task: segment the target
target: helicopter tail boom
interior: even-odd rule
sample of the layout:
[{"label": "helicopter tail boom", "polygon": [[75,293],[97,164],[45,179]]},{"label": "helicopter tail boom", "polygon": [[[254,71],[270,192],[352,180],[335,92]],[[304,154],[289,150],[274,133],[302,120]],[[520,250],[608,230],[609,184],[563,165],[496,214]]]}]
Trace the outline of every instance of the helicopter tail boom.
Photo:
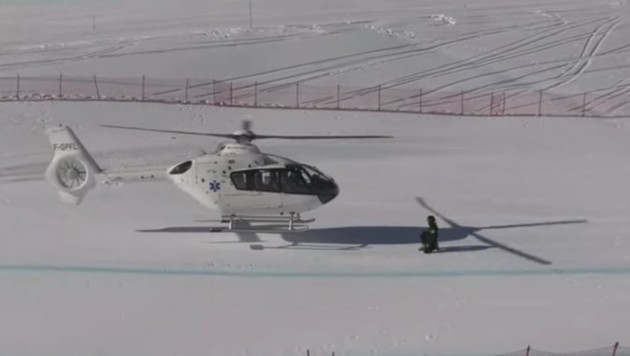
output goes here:
[{"label": "helicopter tail boom", "polygon": [[66,126],[60,126],[49,129],[48,136],[54,152],[53,158],[45,173],[45,177],[57,190],[62,201],[65,203],[76,205],[80,204],[85,195],[93,188],[96,182],[96,176],[104,172],[85,148],[72,129]]}]

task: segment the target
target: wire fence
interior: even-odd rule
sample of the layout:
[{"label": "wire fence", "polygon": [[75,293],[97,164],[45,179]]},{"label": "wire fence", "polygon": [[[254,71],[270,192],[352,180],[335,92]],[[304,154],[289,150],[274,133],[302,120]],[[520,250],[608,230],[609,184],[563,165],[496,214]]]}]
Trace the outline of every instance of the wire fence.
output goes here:
[{"label": "wire fence", "polygon": [[53,100],[82,101],[122,101],[194,104],[237,107],[369,111],[474,116],[506,116],[625,117],[630,113],[630,85],[572,95],[559,95],[544,91],[529,92],[517,91],[486,92],[475,90],[450,91],[426,88],[409,88],[374,86],[361,88],[348,86],[321,86],[309,85],[298,82],[280,83],[271,80],[262,82],[222,81],[193,78],[175,79],[156,78],[143,76],[135,78],[120,78],[89,76],[66,76],[60,74],[53,77],[36,77],[30,76],[0,77],[0,101],[30,101]]},{"label": "wire fence", "polygon": [[[494,355],[489,354],[483,356],[630,356],[630,348],[621,346],[618,342],[611,346],[590,350],[562,353],[558,353],[539,350],[530,347],[517,351],[504,354]],[[306,350],[306,356],[335,356],[335,352],[325,352],[319,353]],[[429,356],[425,354],[422,356]]]}]

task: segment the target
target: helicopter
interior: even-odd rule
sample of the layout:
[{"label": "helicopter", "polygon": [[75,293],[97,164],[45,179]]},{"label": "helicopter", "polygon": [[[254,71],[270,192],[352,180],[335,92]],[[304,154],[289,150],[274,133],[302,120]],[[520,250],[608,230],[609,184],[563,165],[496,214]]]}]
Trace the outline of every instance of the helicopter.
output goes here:
[{"label": "helicopter", "polygon": [[[210,232],[233,231],[304,231],[314,219],[302,219],[301,214],[329,203],[339,195],[339,187],[333,178],[315,167],[289,158],[262,152],[252,141],[260,139],[289,139],[306,140],[329,139],[380,139],[393,137],[381,135],[339,136],[313,136],[259,135],[251,131],[251,121],[243,121],[240,129],[228,134],[159,129],[116,125],[100,125],[106,128],[225,138],[233,141],[219,143],[214,152],[192,157],[169,167],[157,179],[165,178],[204,207],[214,212],[222,218],[216,221],[228,225],[208,228]],[[54,151],[54,156],[44,176],[58,192],[62,202],[79,205],[88,192],[94,188],[98,181],[108,184],[125,180],[124,176],[113,177],[111,173],[100,167],[70,127],[62,125],[48,130],[48,137]],[[266,223],[267,225],[252,227],[251,223]]]}]

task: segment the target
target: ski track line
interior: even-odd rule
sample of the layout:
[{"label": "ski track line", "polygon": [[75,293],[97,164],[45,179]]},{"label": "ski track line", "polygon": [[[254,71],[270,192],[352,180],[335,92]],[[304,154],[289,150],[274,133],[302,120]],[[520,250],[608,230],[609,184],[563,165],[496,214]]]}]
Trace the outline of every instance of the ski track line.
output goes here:
[{"label": "ski track line", "polygon": [[[599,19],[594,21],[589,21],[562,28],[554,32],[548,33],[556,29],[555,26],[546,30],[502,46],[491,51],[493,53],[486,53],[473,57],[456,64],[454,67],[444,69],[439,67],[432,70],[418,73],[414,75],[402,77],[399,79],[380,84],[385,85],[389,88],[406,84],[429,77],[438,77],[449,74],[453,74],[475,68],[500,62],[527,54],[533,54],[562,44],[569,43],[575,40],[580,39],[580,35],[567,38],[563,38],[553,42],[545,43],[541,44],[536,47],[527,49],[526,47],[535,43],[574,29],[594,23],[603,20]],[[456,83],[462,82],[460,78]]]},{"label": "ski track line", "polygon": [[[585,50],[592,42],[593,38],[600,35],[596,33],[604,26],[599,26],[588,40],[577,62],[568,72],[574,71],[569,79],[545,88],[546,90],[558,88],[558,87],[569,84],[578,78],[589,66],[604,42],[618,25],[619,25],[620,21],[618,17],[613,20],[613,24],[606,29],[599,37],[592,48],[587,53]],[[580,65],[579,66],[576,71],[576,65]],[[566,72],[563,76],[567,76]]]},{"label": "ski track line", "polygon": [[[438,48],[450,45],[454,43],[468,40],[472,38],[475,38],[481,34],[467,34],[465,36],[436,45],[420,49],[416,49],[380,57],[385,59],[378,60],[373,63],[368,64],[368,66],[372,66],[408,58],[412,57],[432,51]],[[344,93],[344,97],[342,101],[373,93],[378,90],[378,86],[371,86],[373,87],[348,92]],[[321,77],[335,74],[337,73],[328,72],[301,79],[297,82],[302,82],[317,79]],[[265,91],[272,91],[288,87],[295,85],[295,82],[291,82],[278,85],[264,90]],[[367,67],[364,65],[360,67],[353,67],[340,70],[340,72],[347,72]],[[505,31],[497,31],[494,29],[489,30],[485,30],[484,35],[502,33]],[[373,59],[364,60],[364,62],[373,61]],[[316,101],[322,103],[321,99],[315,99]],[[388,57],[395,57],[393,58],[386,58]],[[310,102],[306,102],[308,105]]]},{"label": "ski track line", "polygon": [[[499,47],[493,50],[492,53],[484,53],[457,62],[444,65],[431,69],[384,82],[379,85],[391,88],[407,84],[430,77],[438,77],[463,71],[478,67],[503,61],[526,54],[536,53],[540,51],[543,46],[542,50],[550,48],[556,45],[564,44],[567,40],[566,38],[550,43],[544,43],[539,46],[532,49],[525,49],[526,46],[570,30],[602,21],[602,19],[588,20],[557,30],[558,24],[549,25],[545,30]],[[464,81],[475,79],[485,75],[481,75],[462,80],[461,78],[453,82],[426,92],[423,94],[429,94],[446,88],[455,85],[460,84]],[[372,88],[359,90],[360,91],[352,92],[344,99],[351,99],[357,96],[366,95],[371,93],[378,89],[378,85]],[[468,91],[469,93],[477,89],[473,89]],[[501,53],[496,54],[497,50]]]},{"label": "ski track line", "polygon": [[223,41],[213,41],[211,44],[183,46],[168,48],[122,53],[107,54],[100,57],[101,58],[108,58],[140,55],[153,54],[158,54],[176,52],[232,47],[250,45],[255,45],[301,39],[315,38],[332,35],[343,34],[341,33],[356,31],[356,29],[348,28],[324,33],[320,34],[316,33],[308,33],[270,36],[247,39],[239,39]]},{"label": "ski track line", "polygon": [[116,46],[110,47],[100,50],[86,54],[69,57],[52,59],[28,61],[5,63],[0,63],[0,70],[12,70],[18,66],[32,66],[36,67],[49,65],[62,64],[70,62],[75,62],[83,60],[99,58],[103,55],[115,52],[120,50],[130,45],[131,44],[123,44]]},{"label": "ski track line", "polygon": [[[509,50],[504,52],[503,56],[496,56],[492,58],[478,60],[474,67],[491,64],[527,54],[531,54],[560,45],[572,42],[579,39],[584,38],[584,35],[578,35],[549,43],[545,43],[533,48],[528,49],[524,51],[520,51],[509,53]],[[547,82],[547,79],[515,85],[511,85],[511,83],[525,78],[530,75],[542,73],[551,70],[559,69],[565,65],[548,68],[515,78],[511,78],[500,82],[493,83],[467,90],[463,94],[470,94],[486,88],[491,87],[496,90],[519,89],[523,86],[528,86],[539,83]],[[513,70],[522,69],[531,66],[537,66],[543,64],[549,64],[561,62],[565,61],[549,61],[551,62],[526,65],[496,72],[487,73],[446,84],[423,94],[428,94],[445,89],[453,85],[460,84],[465,81],[472,80]],[[597,55],[597,51],[604,39],[602,37],[595,47],[586,56],[586,46],[584,47],[582,56],[592,59]],[[570,29],[574,29],[594,22],[588,21],[551,35],[553,36]],[[607,19],[605,23],[599,26],[589,37],[589,42],[597,30],[606,24],[611,19]],[[616,24],[607,30],[606,34],[610,33]],[[580,72],[584,71],[587,67],[581,67]],[[391,104],[394,102],[388,102],[387,104]],[[537,34],[533,36],[538,36],[541,34]],[[479,62],[485,60],[485,63]],[[521,48],[525,46],[525,45],[519,47]]]},{"label": "ski track line", "polygon": [[625,276],[630,275],[630,267],[584,268],[562,268],[491,270],[439,271],[403,271],[381,272],[285,272],[263,271],[228,271],[205,269],[148,268],[144,267],[116,267],[81,265],[54,265],[6,264],[0,266],[0,274],[33,273],[68,274],[140,275],[151,276],[214,277],[257,278],[290,279],[351,279],[355,278],[382,279],[450,278],[485,277],[539,277],[586,276],[590,275],[597,276]]},{"label": "ski track line", "polygon": [[[401,51],[394,53],[388,53],[366,58],[362,58],[344,63],[336,64],[331,66],[294,74],[261,82],[258,82],[259,86],[263,86],[287,80],[298,79],[290,82],[287,82],[258,90],[261,92],[273,92],[284,88],[293,86],[297,83],[305,82],[336,74],[335,71],[345,73],[354,70],[358,70],[365,67],[364,63],[369,62],[374,62],[367,65],[371,66],[424,54],[445,46],[464,41],[484,35],[488,35],[502,33],[516,26],[509,26],[498,29],[487,29],[469,34],[432,46]],[[421,43],[391,47],[391,49],[396,49],[421,46]],[[199,94],[195,97],[202,97],[212,95],[213,93]],[[366,51],[362,54],[377,52],[382,50]],[[300,78],[306,75],[312,75],[305,78]],[[238,79],[245,79],[243,76]],[[278,71],[285,70],[280,68]]]}]

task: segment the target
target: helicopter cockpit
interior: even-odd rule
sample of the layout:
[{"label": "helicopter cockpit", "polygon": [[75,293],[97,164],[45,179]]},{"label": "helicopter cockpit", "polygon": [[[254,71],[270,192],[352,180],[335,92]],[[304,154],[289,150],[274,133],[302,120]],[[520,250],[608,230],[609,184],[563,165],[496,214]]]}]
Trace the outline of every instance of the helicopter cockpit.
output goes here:
[{"label": "helicopter cockpit", "polygon": [[231,180],[237,190],[278,193],[304,195],[314,195],[318,196],[319,200],[324,204],[335,198],[339,192],[338,186],[331,177],[327,176],[316,168],[308,165],[296,163],[291,164],[266,166],[250,169],[238,171],[231,173]]}]

